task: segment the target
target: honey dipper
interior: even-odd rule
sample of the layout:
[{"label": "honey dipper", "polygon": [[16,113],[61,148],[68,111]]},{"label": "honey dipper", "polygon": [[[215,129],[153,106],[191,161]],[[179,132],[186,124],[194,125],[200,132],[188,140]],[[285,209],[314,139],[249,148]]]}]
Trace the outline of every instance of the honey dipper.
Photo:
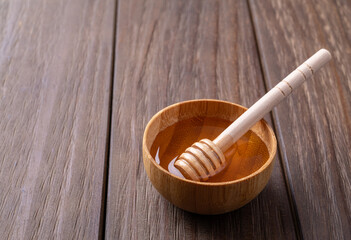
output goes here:
[{"label": "honey dipper", "polygon": [[304,81],[308,79],[331,59],[331,54],[326,49],[321,49],[292,72],[267,93],[246,111],[227,128],[213,141],[207,139],[203,139],[195,143],[190,147],[185,150],[175,162],[174,165],[183,175],[187,179],[198,181],[206,181],[211,177],[223,170],[228,164],[223,153],[228,149],[241,137],[257,122],[262,119],[264,115],[270,111],[292,92],[292,90],[300,86]]}]

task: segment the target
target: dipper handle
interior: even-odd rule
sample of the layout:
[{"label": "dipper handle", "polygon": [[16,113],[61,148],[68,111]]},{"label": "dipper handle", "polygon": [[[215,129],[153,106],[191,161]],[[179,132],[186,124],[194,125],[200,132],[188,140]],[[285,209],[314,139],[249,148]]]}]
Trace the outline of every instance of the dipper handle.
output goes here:
[{"label": "dipper handle", "polygon": [[267,113],[269,112],[294,90],[295,88],[299,87],[302,83],[308,79],[331,59],[331,54],[326,49],[321,49],[308,59],[285,78],[280,82],[260,99],[245,112],[226,129],[212,142],[215,144],[224,152],[230,147],[256,123]]},{"label": "dipper handle", "polygon": [[251,107],[245,112],[226,129],[213,141],[207,139],[203,139],[185,150],[175,162],[174,166],[182,173],[185,178],[197,181],[206,181],[226,167],[228,163],[223,153],[230,147],[256,123],[267,113],[270,111],[295,89],[311,76],[331,59],[330,53],[326,49],[321,49],[291,73],[267,93]]}]

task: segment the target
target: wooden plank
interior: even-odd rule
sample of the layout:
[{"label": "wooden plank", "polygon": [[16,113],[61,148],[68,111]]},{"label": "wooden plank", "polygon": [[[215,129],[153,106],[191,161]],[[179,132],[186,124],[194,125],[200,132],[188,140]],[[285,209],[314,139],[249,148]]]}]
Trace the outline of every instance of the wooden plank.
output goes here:
[{"label": "wooden plank", "polygon": [[200,0],[168,1],[135,0],[120,2],[118,8],[117,37],[113,101],[112,130],[107,204],[106,237],[110,239],[233,239],[294,239],[296,235],[289,207],[289,202],[279,161],[277,160],[272,179],[266,189],[248,205],[234,212],[217,216],[202,216],[189,213],[176,208],[160,196],[148,180],[142,164],[141,144],[144,129],[149,119],[158,111],[170,104],[188,99],[203,98],[217,98],[240,103],[249,106],[265,93],[252,26],[246,1],[206,1]]},{"label": "wooden plank", "polygon": [[271,87],[310,55],[322,47],[330,50],[333,56],[332,62],[282,104],[274,112],[274,119],[278,129],[279,142],[285,164],[285,168],[296,200],[296,204],[303,235],[307,239],[351,239],[351,186],[350,182],[351,176],[351,127],[351,83],[350,79],[351,71],[349,66],[351,62],[351,2],[339,0],[335,1],[326,0],[318,1],[278,1],[274,0],[266,2],[251,0],[250,4],[252,11],[266,83]]},{"label": "wooden plank", "polygon": [[1,1],[0,14],[0,117],[0,231],[2,239],[97,239],[101,233],[100,219],[102,210],[104,170],[106,153],[106,136],[108,129],[112,49],[114,36],[114,1],[48,1],[36,0],[26,1]]}]

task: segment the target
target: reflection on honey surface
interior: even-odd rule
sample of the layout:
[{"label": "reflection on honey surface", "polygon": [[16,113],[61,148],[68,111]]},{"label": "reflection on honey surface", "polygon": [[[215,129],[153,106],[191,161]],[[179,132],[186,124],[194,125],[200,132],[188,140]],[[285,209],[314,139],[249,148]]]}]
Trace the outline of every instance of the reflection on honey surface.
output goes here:
[{"label": "reflection on honey surface", "polygon": [[[177,176],[181,176],[180,172],[173,166],[174,162],[179,155],[184,152],[186,148],[190,146],[195,142],[205,138],[213,140],[226,128],[232,123],[232,122],[218,118],[195,117],[186,120],[180,121],[160,132],[157,136],[151,148],[151,154],[155,159],[158,164],[168,171]],[[250,130],[229,149],[224,153],[229,164],[227,168],[218,174],[209,179],[208,182],[219,182],[236,180],[249,175],[256,171],[268,160],[269,156],[267,148],[263,142],[255,133]]]}]

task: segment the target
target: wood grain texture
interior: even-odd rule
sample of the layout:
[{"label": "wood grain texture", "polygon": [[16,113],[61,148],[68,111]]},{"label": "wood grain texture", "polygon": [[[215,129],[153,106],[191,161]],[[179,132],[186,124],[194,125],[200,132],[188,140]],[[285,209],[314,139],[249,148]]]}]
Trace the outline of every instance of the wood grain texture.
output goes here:
[{"label": "wood grain texture", "polygon": [[295,231],[280,165],[277,160],[270,182],[264,191],[248,205],[234,212],[216,216],[200,216],[180,210],[161,197],[148,180],[142,164],[141,144],[144,128],[151,117],[158,111],[170,104],[184,100],[199,98],[215,98],[227,100],[249,106],[265,93],[252,26],[246,1],[205,1],[201,0],[189,1],[134,0],[120,2],[118,8],[116,55],[113,99],[112,130],[109,173],[106,225],[106,238],[111,239],[263,239],[295,239]]},{"label": "wood grain texture", "polygon": [[100,231],[100,221],[106,149],[106,136],[108,129],[108,120],[111,74],[111,61],[113,41],[114,1],[44,1],[38,0],[24,1],[17,0],[0,2],[0,146],[0,233],[2,239],[97,239]]},{"label": "wood grain texture", "polygon": [[287,73],[316,50],[322,47],[329,49],[333,57],[332,62],[317,74],[296,93],[274,111],[274,119],[281,151],[284,157],[283,161],[288,180],[296,201],[297,210],[302,229],[303,236],[307,239],[351,239],[351,168],[350,164],[351,154],[351,103],[351,83],[350,79],[351,71],[349,65],[351,61],[351,2],[339,0],[335,1],[326,0],[318,1],[281,1],[275,0],[262,2],[262,1],[251,0],[250,3],[266,82],[269,87],[273,86]]}]

